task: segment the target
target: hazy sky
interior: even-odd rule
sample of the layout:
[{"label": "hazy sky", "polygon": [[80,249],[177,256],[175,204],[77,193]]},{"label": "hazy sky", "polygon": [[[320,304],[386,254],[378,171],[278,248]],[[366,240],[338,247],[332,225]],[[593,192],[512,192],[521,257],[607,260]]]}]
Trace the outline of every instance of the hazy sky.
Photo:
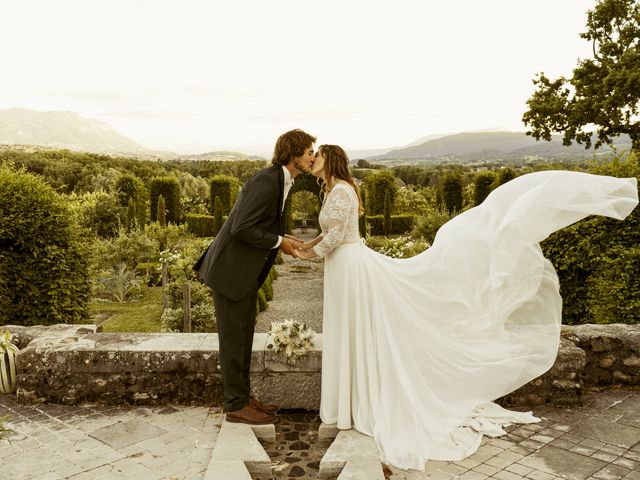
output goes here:
[{"label": "hazy sky", "polygon": [[399,146],[429,134],[501,127],[513,130],[525,130],[520,120],[533,89],[531,80],[540,70],[551,76],[570,74],[578,58],[591,57],[591,44],[578,36],[585,29],[586,11],[595,5],[595,0],[434,0],[330,0],[180,1],[104,0],[2,0],[0,36],[0,108],[23,107],[41,110],[68,110],[103,121],[147,147],[188,152],[227,148],[266,155],[281,132],[298,127],[318,136],[319,143],[337,143],[351,149]]}]

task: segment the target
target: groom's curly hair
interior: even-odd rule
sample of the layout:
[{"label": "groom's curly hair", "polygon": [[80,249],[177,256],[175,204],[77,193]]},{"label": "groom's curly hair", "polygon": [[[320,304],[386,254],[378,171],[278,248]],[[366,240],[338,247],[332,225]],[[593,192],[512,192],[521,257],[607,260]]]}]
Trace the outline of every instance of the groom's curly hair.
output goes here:
[{"label": "groom's curly hair", "polygon": [[302,156],[305,150],[316,142],[316,138],[300,129],[295,129],[282,134],[277,141],[274,150],[272,160],[272,165],[287,165],[292,158]]}]

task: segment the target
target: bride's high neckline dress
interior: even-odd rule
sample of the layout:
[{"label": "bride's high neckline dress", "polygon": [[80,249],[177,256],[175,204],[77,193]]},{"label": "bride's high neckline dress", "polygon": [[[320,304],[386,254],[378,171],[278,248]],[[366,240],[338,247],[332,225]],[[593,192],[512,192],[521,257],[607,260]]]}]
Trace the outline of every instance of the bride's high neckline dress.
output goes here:
[{"label": "bride's high neckline dress", "polygon": [[638,203],[636,178],[622,179],[577,172],[547,171],[523,175],[494,190],[481,205],[464,212],[441,227],[431,248],[410,259],[391,259],[364,246],[358,234],[358,198],[351,185],[339,183],[329,192],[319,216],[324,238],[313,248],[317,255],[325,256],[321,420],[342,429],[354,428],[375,438],[382,461],[400,468],[424,469],[427,460],[459,460],[476,452],[483,434],[494,436],[504,434],[503,425],[539,421],[530,413],[507,411],[491,401],[511,392],[547,371],[553,364],[558,350],[562,305],[557,276],[551,263],[544,258],[538,243],[553,232],[592,214],[624,219]]}]

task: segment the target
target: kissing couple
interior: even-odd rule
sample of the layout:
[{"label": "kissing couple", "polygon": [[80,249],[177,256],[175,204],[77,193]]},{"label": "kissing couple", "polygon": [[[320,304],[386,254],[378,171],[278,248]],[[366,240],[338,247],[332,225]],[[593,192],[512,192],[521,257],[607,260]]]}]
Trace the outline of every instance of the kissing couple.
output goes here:
[{"label": "kissing couple", "polygon": [[[637,178],[621,178],[566,171],[544,171],[522,175],[493,190],[483,203],[459,214],[440,228],[431,247],[410,259],[393,259],[368,248],[359,236],[358,221],[364,210],[358,186],[351,175],[348,156],[338,145],[321,145],[314,152],[315,137],[297,128],[279,136],[275,146],[271,165],[248,179],[220,232],[193,268],[213,291],[220,348],[219,356],[227,421],[255,424],[275,423],[278,406],[251,397],[249,379],[258,290],[269,273],[278,251],[303,259],[324,258],[323,350],[320,419],[341,429],[355,429],[374,438],[382,461],[400,468],[423,470],[428,460],[458,461],[476,452],[484,436],[503,436],[505,424],[540,422],[532,413],[507,410],[493,402],[546,372],[553,365],[559,346],[562,304],[557,274],[538,244],[553,232],[595,213],[622,220],[638,205]],[[283,209],[295,176],[307,172],[321,179],[320,235],[307,243],[284,232]]]}]

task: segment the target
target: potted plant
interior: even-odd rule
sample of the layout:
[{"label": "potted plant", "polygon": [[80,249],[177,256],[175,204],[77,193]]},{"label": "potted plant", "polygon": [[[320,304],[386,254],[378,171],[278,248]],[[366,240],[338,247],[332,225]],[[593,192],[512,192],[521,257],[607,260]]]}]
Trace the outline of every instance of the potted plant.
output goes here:
[{"label": "potted plant", "polygon": [[18,347],[11,342],[12,337],[9,331],[7,329],[1,337],[0,335],[0,393],[12,393],[16,391],[16,358],[19,350]]}]

